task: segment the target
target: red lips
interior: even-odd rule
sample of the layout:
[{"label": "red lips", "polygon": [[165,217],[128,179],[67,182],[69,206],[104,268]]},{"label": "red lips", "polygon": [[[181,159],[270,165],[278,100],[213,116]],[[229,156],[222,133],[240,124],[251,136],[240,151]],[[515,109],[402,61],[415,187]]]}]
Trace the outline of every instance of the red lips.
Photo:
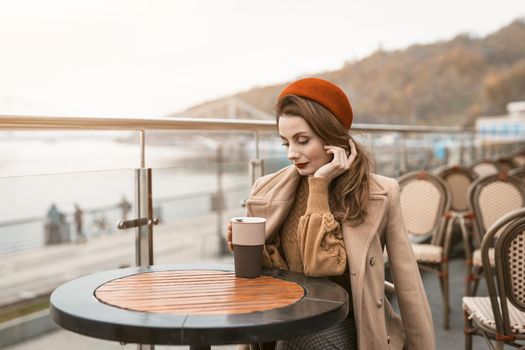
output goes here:
[{"label": "red lips", "polygon": [[300,169],[304,168],[308,163],[296,163],[295,166]]}]

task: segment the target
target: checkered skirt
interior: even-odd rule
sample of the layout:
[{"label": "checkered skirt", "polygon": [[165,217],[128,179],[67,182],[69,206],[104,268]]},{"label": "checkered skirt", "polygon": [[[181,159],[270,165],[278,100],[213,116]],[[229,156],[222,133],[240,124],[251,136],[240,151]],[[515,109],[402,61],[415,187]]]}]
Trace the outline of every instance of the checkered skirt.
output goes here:
[{"label": "checkered skirt", "polygon": [[327,329],[307,335],[287,340],[277,341],[275,350],[357,350],[357,334],[354,316],[352,315],[340,323]]}]

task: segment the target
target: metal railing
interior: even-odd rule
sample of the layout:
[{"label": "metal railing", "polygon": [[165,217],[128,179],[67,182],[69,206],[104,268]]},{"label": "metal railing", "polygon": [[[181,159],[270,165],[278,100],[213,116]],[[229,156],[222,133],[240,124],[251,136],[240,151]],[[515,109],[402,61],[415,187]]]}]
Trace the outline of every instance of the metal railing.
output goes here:
[{"label": "metal railing", "polygon": [[[140,132],[140,167],[145,168],[145,130],[176,130],[181,131],[185,130],[200,131],[254,131],[255,143],[255,158],[251,163],[252,181],[261,175],[263,170],[262,164],[259,160],[259,140],[261,132],[276,130],[276,122],[271,120],[214,119],[196,118],[131,118],[109,117],[69,117],[35,116],[0,115],[0,130],[130,130],[134,130]],[[474,128],[427,126],[393,125],[379,124],[356,124],[352,126],[352,132],[381,133],[397,133],[401,135],[400,139],[405,141],[408,134],[436,134],[459,135],[462,141],[465,137],[471,140],[475,138],[476,133]],[[407,155],[407,145],[402,141],[399,149],[400,159],[400,172],[406,171]],[[464,142],[460,141],[460,146],[464,148]],[[461,161],[463,158],[463,151],[461,151]]]},{"label": "metal railing", "polygon": [[[210,119],[196,118],[127,118],[105,117],[69,117],[0,115],[0,130],[38,131],[43,130],[130,130],[139,132],[139,143],[140,161],[135,172],[135,219],[127,225],[135,226],[136,234],[136,261],[138,265],[153,264],[153,239],[152,235],[154,223],[151,184],[151,171],[147,170],[146,147],[146,132],[163,130],[178,131],[235,131],[252,132],[255,140],[254,157],[249,160],[251,183],[264,173],[264,163],[260,156],[261,133],[276,131],[276,122],[271,120]],[[388,175],[399,175],[415,167],[429,167],[441,165],[450,161],[450,145],[445,144],[440,146],[444,151],[441,156],[435,157],[432,144],[439,135],[446,135],[446,139],[453,143],[457,162],[462,164],[467,157],[471,161],[480,158],[509,151],[512,145],[491,142],[478,138],[475,130],[471,128],[422,126],[354,124],[351,132],[364,135],[360,141],[372,151],[383,154],[382,150],[389,149],[390,155],[398,155],[394,163],[395,167]],[[219,185],[215,200],[217,214],[221,217],[223,208],[223,192],[219,173]],[[388,133],[395,142],[393,146],[378,141],[371,135],[380,135]],[[221,164],[222,151],[217,149],[217,164]],[[377,160],[380,164],[382,161],[379,156]]]}]

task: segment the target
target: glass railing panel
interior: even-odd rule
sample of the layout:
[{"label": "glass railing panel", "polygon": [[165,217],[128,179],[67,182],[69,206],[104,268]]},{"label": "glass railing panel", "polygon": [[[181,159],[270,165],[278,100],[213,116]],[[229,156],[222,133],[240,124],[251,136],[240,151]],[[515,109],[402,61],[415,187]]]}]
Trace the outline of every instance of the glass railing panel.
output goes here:
[{"label": "glass railing panel", "polygon": [[386,176],[397,176],[399,172],[400,156],[399,149],[395,146],[398,141],[399,135],[396,133],[363,133],[355,138],[356,140],[362,144],[369,153],[373,160],[374,164],[374,172]]},{"label": "glass railing panel", "polygon": [[0,204],[0,259],[0,319],[4,320],[9,315],[5,311],[9,309],[12,316],[13,305],[32,303],[33,300],[43,300],[42,305],[46,306],[48,295],[58,286],[76,277],[94,272],[134,265],[135,257],[134,233],[132,230],[122,231],[117,229],[117,221],[131,216],[133,211],[132,205],[134,189],[133,183],[134,175],[132,170],[103,171],[31,176],[5,177],[0,178],[0,190],[2,197]]}]

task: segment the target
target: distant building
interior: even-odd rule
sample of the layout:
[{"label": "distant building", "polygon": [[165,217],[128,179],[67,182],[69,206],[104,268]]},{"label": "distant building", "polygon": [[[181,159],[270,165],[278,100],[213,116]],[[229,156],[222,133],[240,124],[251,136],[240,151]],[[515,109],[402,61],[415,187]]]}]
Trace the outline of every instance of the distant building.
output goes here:
[{"label": "distant building", "polygon": [[507,115],[497,116],[478,117],[476,121],[476,129],[481,137],[484,139],[497,140],[508,140],[523,139],[525,136],[525,101],[519,101],[515,102],[507,103]]}]

